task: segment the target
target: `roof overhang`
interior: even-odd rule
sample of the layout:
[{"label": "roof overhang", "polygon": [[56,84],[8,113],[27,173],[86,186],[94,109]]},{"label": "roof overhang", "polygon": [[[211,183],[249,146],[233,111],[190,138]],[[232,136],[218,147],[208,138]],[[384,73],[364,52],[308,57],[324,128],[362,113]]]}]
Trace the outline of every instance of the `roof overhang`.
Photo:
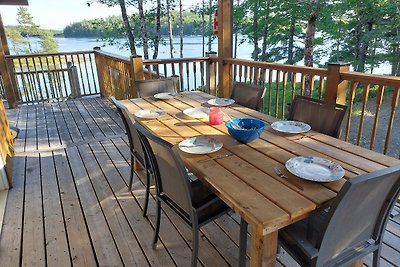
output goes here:
[{"label": "roof overhang", "polygon": [[28,5],[28,0],[0,0],[0,5]]}]

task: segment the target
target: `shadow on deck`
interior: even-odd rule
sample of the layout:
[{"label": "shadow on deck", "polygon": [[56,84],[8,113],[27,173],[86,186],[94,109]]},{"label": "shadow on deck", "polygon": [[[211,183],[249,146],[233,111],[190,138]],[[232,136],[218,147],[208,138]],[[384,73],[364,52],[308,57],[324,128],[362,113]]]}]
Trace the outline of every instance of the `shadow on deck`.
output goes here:
[{"label": "shadow on deck", "polygon": [[[9,192],[0,245],[0,261],[2,266],[45,266],[49,265],[72,266],[189,266],[191,258],[191,231],[168,209],[163,210],[160,238],[157,249],[153,250],[151,246],[155,217],[155,202],[152,197],[149,204],[148,218],[142,217],[142,208],[144,201],[144,185],[140,179],[135,179],[132,193],[127,188],[130,171],[130,159],[128,143],[122,122],[110,103],[99,98],[89,98],[71,101],[27,106],[22,106],[16,110],[8,110],[10,125],[21,129],[15,145],[17,154],[14,161],[14,174],[13,187]],[[231,213],[202,228],[198,262],[200,266],[238,266],[239,218],[235,213]],[[381,262],[381,266],[400,266],[400,215],[389,221],[386,233]],[[277,266],[297,266],[286,253],[282,252],[278,256]],[[369,267],[372,259],[368,257],[365,262]]]}]

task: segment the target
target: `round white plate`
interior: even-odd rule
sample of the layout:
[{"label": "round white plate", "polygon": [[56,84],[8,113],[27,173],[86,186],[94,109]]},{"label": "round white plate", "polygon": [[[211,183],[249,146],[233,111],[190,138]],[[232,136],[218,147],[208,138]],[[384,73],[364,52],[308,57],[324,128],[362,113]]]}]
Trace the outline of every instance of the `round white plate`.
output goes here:
[{"label": "round white plate", "polygon": [[212,138],[205,136],[194,136],[196,137],[191,137],[184,140],[180,142],[178,146],[180,150],[181,150],[187,153],[194,154],[207,154],[215,152],[219,150],[223,147],[222,143]]},{"label": "round white plate", "polygon": [[215,106],[228,106],[233,104],[234,102],[235,104],[235,100],[227,98],[214,98],[216,99],[211,99],[206,102],[209,104]]},{"label": "round white plate", "polygon": [[164,92],[166,93],[158,93],[153,96],[157,99],[165,100],[170,99],[171,99],[179,95],[176,93]]},{"label": "round white plate", "polygon": [[144,119],[155,119],[160,117],[166,115],[166,112],[162,110],[158,109],[144,109],[146,110],[141,110],[135,113],[134,115],[137,117]]},{"label": "round white plate", "polygon": [[190,108],[183,110],[183,113],[188,116],[194,118],[207,118],[209,115],[209,109],[205,107],[197,107],[193,108]]},{"label": "round white plate", "polygon": [[311,131],[311,126],[305,123],[297,121],[277,121],[273,123],[272,122],[271,127],[275,130],[280,132],[289,133],[301,133],[308,132],[310,129]]},{"label": "round white plate", "polygon": [[297,176],[304,179],[313,181],[322,182],[329,182],[338,180],[344,176],[345,172],[343,168],[338,164],[329,160],[322,158],[310,156],[302,156],[298,157],[295,157],[288,160],[285,165],[288,171]]}]

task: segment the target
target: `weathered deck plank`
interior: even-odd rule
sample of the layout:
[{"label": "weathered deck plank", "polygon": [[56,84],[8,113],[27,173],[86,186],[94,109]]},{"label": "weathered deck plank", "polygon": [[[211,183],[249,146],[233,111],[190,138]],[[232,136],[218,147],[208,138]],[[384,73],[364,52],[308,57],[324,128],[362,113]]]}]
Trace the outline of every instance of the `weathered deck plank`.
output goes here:
[{"label": "weathered deck plank", "polygon": [[[95,97],[81,100],[19,107],[18,111],[11,111],[10,125],[19,127],[21,131],[16,143],[17,154],[14,165],[14,186],[9,192],[2,234],[0,238],[0,262],[5,266],[101,266],[189,266],[191,258],[191,232],[168,207],[163,207],[160,236],[156,249],[152,249],[151,243],[153,235],[155,218],[155,197],[150,198],[148,218],[142,216],[145,184],[139,179],[135,178],[132,193],[127,190],[130,172],[130,155],[125,130],[118,114],[109,106],[110,102]],[[236,266],[238,262],[239,218],[237,214],[229,213],[201,229],[200,247],[198,262],[198,266]],[[400,215],[389,221],[382,251],[381,266],[400,266]],[[298,266],[284,251],[278,255],[277,266]],[[367,256],[364,266],[371,266],[372,257]]]}]

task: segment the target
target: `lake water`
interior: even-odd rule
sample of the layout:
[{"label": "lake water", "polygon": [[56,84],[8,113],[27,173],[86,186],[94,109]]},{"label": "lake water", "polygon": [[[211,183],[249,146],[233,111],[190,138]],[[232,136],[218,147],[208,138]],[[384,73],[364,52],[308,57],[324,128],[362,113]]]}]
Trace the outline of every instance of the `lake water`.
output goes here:
[{"label": "lake water", "polygon": [[[127,49],[119,49],[118,46],[104,45],[104,42],[96,40],[95,38],[57,38],[59,46],[59,52],[84,51],[93,49],[93,47],[100,46],[102,50],[113,53],[129,57],[130,53]],[[202,57],[202,36],[188,36],[184,38],[184,49],[183,53],[185,58],[196,57]],[[247,43],[243,43],[238,46],[237,53],[237,58],[247,59],[251,59],[251,54],[253,50],[253,46]],[[389,76],[391,69],[389,64],[381,64],[379,67],[375,68],[373,73],[378,74],[385,74]],[[169,47],[165,41],[165,44],[160,45],[158,58],[170,58]],[[174,37],[174,47],[175,51],[174,55],[175,59],[179,57],[179,37]],[[39,49],[38,40],[32,37],[33,49]],[[212,43],[212,51],[218,51],[217,38]],[[138,55],[143,55],[143,51],[141,47],[137,47],[137,51]],[[153,50],[149,49],[150,58],[152,56]],[[208,45],[205,43],[205,51],[208,51]],[[297,65],[303,65],[303,62],[298,62]],[[281,61],[277,63],[285,63]]]}]

